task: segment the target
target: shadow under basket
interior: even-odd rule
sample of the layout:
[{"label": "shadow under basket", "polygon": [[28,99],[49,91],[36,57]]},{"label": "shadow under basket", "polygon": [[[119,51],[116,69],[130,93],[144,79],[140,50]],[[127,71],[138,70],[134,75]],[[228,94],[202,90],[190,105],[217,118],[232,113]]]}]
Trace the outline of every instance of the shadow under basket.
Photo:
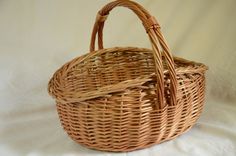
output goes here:
[{"label": "shadow under basket", "polygon": [[[92,36],[90,53],[78,57],[67,63],[56,71],[49,83],[48,90],[50,94],[56,101],[57,109],[61,123],[65,130],[72,139],[82,145],[98,150],[122,152],[140,149],[172,139],[185,132],[194,125],[201,114],[204,102],[205,88],[205,72],[208,68],[202,64],[171,56],[168,48],[158,26],[148,12],[135,2],[129,1],[118,0],[108,4],[100,11],[97,17]],[[127,7],[134,11],[141,19],[148,34],[153,48],[152,50],[134,47],[117,47],[104,49],[102,43],[102,34],[101,34],[105,19],[111,9],[117,6],[122,6]],[[95,37],[98,32],[99,50],[94,51]]]}]

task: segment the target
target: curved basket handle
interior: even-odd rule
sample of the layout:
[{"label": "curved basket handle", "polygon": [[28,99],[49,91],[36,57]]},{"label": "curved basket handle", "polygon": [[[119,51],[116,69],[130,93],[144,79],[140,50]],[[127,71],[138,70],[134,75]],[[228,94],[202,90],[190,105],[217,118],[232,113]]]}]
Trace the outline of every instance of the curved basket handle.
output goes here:
[{"label": "curved basket handle", "polygon": [[169,105],[176,105],[177,103],[176,97],[177,89],[177,82],[175,68],[173,59],[168,46],[160,30],[160,27],[158,23],[155,18],[149,14],[150,13],[137,3],[129,0],[117,0],[112,2],[111,2],[106,5],[98,12],[95,23],[93,29],[90,46],[90,52],[93,52],[95,49],[95,42],[97,34],[98,34],[98,43],[99,49],[103,49],[103,31],[104,23],[108,16],[110,11],[114,8],[120,6],[126,7],[132,10],[139,18],[141,20],[146,31],[149,36],[150,41],[152,46],[157,76],[157,83],[158,85],[157,92],[159,103],[158,108],[164,108],[166,104],[166,102],[164,102],[164,76],[163,72],[162,56],[160,50],[161,48],[164,54],[164,57],[168,67],[171,85],[170,86],[170,101]]}]

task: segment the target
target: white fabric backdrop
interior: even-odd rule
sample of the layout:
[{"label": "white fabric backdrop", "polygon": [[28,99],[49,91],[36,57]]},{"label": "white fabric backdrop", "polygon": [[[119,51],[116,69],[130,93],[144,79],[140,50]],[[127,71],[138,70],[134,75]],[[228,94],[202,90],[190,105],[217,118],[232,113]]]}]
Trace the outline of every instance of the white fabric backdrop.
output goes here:
[{"label": "white fabric backdrop", "polygon": [[[224,155],[231,156],[236,156],[236,72],[236,28],[236,0],[197,0],[137,0],[154,15],[155,15],[161,24],[163,32],[172,50],[175,55],[207,64],[210,69],[207,75],[207,99],[203,114],[192,130],[174,140],[143,150],[127,153],[112,153],[95,151],[82,147],[71,140],[63,130],[58,119],[54,101],[47,95],[47,82],[57,68],[73,58],[88,52],[89,42],[92,27],[96,13],[108,0],[93,0],[88,1],[76,0],[0,0],[0,128],[0,156],[47,156],[100,155],[116,155],[120,156],[127,155],[132,156],[136,155],[169,156],[173,155],[178,156],[220,156]],[[111,13],[105,27],[105,47],[122,46],[129,46],[150,47],[147,36],[141,24],[130,10],[118,8]]]}]

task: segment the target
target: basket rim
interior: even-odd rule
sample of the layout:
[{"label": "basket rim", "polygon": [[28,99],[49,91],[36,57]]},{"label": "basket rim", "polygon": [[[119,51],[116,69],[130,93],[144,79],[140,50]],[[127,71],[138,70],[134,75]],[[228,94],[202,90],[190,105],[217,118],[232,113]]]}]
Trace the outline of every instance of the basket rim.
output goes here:
[{"label": "basket rim", "polygon": [[[59,77],[57,76],[64,77],[63,79],[66,79],[67,75],[67,73],[71,71],[70,69],[71,69],[76,65],[92,57],[95,57],[102,54],[121,50],[126,50],[129,52],[136,52],[141,51],[144,53],[152,53],[152,49],[133,47],[114,47],[112,48],[108,48],[94,51],[90,53],[84,54],[80,56],[73,59],[65,64],[56,71],[53,76],[49,82],[48,87],[48,91],[50,95],[61,102],[65,102],[69,99],[66,100],[59,98],[55,95],[53,90],[58,89],[54,87],[53,87],[52,83]],[[90,91],[87,93],[81,93],[76,100],[77,102],[95,98],[106,94],[109,93],[119,92],[124,90],[130,88],[141,86],[146,82],[151,81],[155,75],[155,73],[152,74],[144,76],[140,76],[135,79],[130,80],[107,86],[102,87],[100,90],[99,94],[95,94],[98,90],[94,91]],[[204,73],[208,68],[207,66],[201,63],[196,62],[187,60],[176,56],[173,57],[175,61],[179,61],[184,64],[188,65],[192,65],[195,67],[188,67],[190,68],[182,67],[175,68],[176,72],[176,74],[193,73],[204,74]],[[117,90],[107,89],[108,88],[116,88],[117,85],[121,85],[124,86]],[[164,72],[164,73],[168,73],[167,68]],[[60,90],[61,93],[63,93],[63,90]],[[57,85],[58,87],[58,82]]]},{"label": "basket rim", "polygon": [[[70,64],[68,67],[68,70],[72,68],[73,66],[78,64],[92,57],[93,57],[106,53],[108,53],[120,50],[131,51],[135,52],[140,51],[141,51],[144,53],[152,53],[152,50],[147,48],[137,47],[128,46],[126,47],[120,47],[116,46],[116,47],[107,48],[96,50],[95,51],[86,53],[74,58],[63,65],[63,66],[58,69],[60,69],[64,66]],[[178,57],[174,55],[173,56],[174,61],[179,61],[184,64],[191,64],[196,66],[198,68],[192,68],[188,69],[192,73],[196,72],[197,74],[199,71],[202,72],[208,70],[208,66],[202,63],[185,59],[181,57]],[[175,69],[177,74],[181,72],[182,68],[180,67],[176,68]],[[185,69],[186,71],[186,68],[184,68]]]}]

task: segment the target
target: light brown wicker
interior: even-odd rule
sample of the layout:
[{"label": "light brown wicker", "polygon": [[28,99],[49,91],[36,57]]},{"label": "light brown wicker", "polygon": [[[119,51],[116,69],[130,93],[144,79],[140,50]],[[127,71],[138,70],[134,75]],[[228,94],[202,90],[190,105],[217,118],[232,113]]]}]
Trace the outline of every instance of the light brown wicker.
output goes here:
[{"label": "light brown wicker", "polygon": [[[135,2],[127,0],[117,0],[108,4],[99,11],[96,20],[92,34],[90,50],[92,52],[74,59],[63,66],[55,73],[49,83],[48,91],[56,100],[58,113],[61,122],[65,130],[72,139],[81,144],[94,149],[109,151],[130,151],[140,149],[172,139],[176,137],[192,127],[199,117],[203,107],[205,90],[205,78],[204,74],[207,69],[205,65],[172,56],[161,32],[160,27],[155,18],[148,13],[144,8]],[[130,47],[118,47],[107,49],[103,49],[103,40],[102,33],[105,21],[110,11],[117,6],[122,6],[131,9],[139,18],[142,22],[150,39],[152,50],[142,48]],[[95,39],[98,34],[98,44],[99,50],[95,51]]]}]

